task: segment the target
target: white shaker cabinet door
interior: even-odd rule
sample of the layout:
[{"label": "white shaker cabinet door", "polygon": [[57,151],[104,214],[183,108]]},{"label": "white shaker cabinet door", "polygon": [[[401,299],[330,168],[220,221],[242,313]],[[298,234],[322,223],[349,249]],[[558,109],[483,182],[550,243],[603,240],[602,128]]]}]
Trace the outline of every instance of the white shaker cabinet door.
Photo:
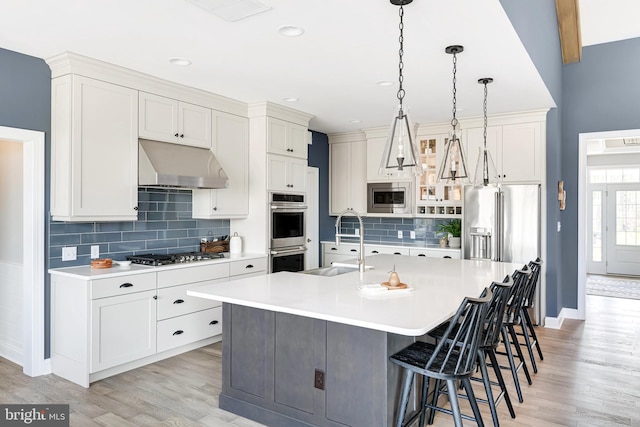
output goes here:
[{"label": "white shaker cabinet door", "polygon": [[248,194],[249,184],[249,150],[248,119],[246,118],[225,113],[214,111],[213,116],[213,140],[211,148],[229,179],[227,188],[211,190],[193,190],[193,218],[231,218],[247,216],[249,211],[249,198]]},{"label": "white shaker cabinet door", "polygon": [[182,102],[178,102],[178,122],[179,136],[178,143],[181,144],[205,148],[210,148],[212,143],[212,111],[208,108]]},{"label": "white shaker cabinet door", "polygon": [[155,354],[156,350],[156,309],[155,290],[113,297],[91,300],[91,359],[90,372],[93,373]]},{"label": "white shaker cabinet door", "polygon": [[178,118],[178,101],[176,100],[148,93],[140,92],[139,97],[139,134],[140,138],[176,143],[179,135]]},{"label": "white shaker cabinet door", "polygon": [[365,141],[360,142],[340,143],[330,144],[330,215],[337,215],[346,209],[353,209],[361,213],[366,213],[366,154],[367,146]]},{"label": "white shaker cabinet door", "polygon": [[79,221],[137,220],[138,144],[138,92],[128,88],[80,76],[67,75],[52,80],[52,100],[51,211],[54,220]]},{"label": "white shaker cabinet door", "polygon": [[541,162],[541,124],[538,122],[526,123],[508,125],[504,125],[502,131],[502,170],[504,182],[538,182],[542,181],[541,176],[542,171]]}]

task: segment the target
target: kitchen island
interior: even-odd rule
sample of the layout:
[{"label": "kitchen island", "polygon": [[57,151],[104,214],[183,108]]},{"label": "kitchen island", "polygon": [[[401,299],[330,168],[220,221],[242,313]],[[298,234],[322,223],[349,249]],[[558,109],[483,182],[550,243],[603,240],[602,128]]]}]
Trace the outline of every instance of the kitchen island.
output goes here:
[{"label": "kitchen island", "polygon": [[[393,424],[401,378],[398,367],[388,362],[388,356],[410,344],[451,316],[465,296],[476,296],[493,281],[501,280],[521,265],[509,263],[386,255],[366,257],[367,266],[374,268],[361,274],[357,270],[331,277],[285,272],[193,288],[188,295],[223,301],[223,385],[219,400],[220,408],[269,425],[288,426],[384,426]],[[409,289],[370,293],[361,291],[362,287],[386,281],[393,266]]]}]

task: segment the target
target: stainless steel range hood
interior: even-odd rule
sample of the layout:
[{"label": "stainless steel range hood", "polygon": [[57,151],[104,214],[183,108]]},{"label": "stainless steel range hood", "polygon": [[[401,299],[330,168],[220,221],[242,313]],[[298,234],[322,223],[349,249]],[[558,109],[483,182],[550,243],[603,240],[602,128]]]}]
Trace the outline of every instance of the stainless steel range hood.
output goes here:
[{"label": "stainless steel range hood", "polygon": [[228,188],[228,177],[211,151],[207,149],[162,142],[143,139],[139,139],[139,185],[143,186],[212,189]]}]

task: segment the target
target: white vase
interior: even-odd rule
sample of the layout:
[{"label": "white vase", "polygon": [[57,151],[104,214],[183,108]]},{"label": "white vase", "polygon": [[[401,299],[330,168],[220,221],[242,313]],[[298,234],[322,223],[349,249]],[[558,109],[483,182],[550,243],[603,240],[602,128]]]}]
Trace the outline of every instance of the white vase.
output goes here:
[{"label": "white vase", "polygon": [[452,248],[460,248],[461,246],[461,238],[459,237],[449,237],[448,241],[449,243],[449,247]]}]

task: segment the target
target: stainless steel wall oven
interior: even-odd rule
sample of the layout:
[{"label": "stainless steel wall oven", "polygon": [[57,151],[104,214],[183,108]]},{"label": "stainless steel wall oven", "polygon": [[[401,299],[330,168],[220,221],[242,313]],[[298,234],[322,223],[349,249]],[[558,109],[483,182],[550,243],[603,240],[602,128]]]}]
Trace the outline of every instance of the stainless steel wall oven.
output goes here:
[{"label": "stainless steel wall oven", "polygon": [[269,222],[270,244],[270,272],[287,271],[304,271],[304,259],[306,248],[306,215],[307,207],[304,194],[276,193],[270,193],[270,217]]}]

